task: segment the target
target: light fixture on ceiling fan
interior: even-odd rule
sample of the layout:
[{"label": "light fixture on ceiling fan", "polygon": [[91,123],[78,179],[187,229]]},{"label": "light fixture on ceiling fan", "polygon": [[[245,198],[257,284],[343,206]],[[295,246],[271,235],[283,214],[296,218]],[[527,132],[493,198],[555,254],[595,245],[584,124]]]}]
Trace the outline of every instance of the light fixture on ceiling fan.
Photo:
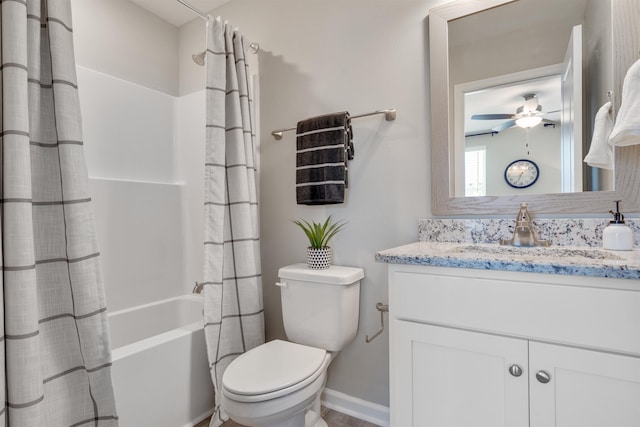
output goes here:
[{"label": "light fixture on ceiling fan", "polygon": [[514,121],[516,125],[522,128],[531,128],[537,126],[542,121],[542,117],[534,113],[528,113],[518,118]]},{"label": "light fixture on ceiling fan", "polygon": [[470,119],[477,120],[500,120],[509,119],[509,120],[491,129],[496,132],[500,132],[514,126],[525,128],[531,128],[536,126],[542,122],[556,124],[556,122],[544,119],[544,115],[558,111],[553,111],[545,113],[542,112],[542,107],[538,102],[537,94],[529,93],[523,95],[524,101],[523,105],[517,108],[516,114],[483,114],[473,115]]},{"label": "light fixture on ceiling fan", "polygon": [[538,102],[538,97],[534,94],[524,94],[524,104],[517,109],[515,124],[522,128],[531,128],[536,126],[542,121],[542,117],[541,113],[542,107]]}]

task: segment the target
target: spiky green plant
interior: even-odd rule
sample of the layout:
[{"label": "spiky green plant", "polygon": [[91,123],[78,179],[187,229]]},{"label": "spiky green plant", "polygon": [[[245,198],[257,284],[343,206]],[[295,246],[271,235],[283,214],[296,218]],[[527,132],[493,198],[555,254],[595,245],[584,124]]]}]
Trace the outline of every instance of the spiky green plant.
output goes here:
[{"label": "spiky green plant", "polygon": [[331,214],[323,223],[309,222],[305,220],[294,220],[293,222],[303,230],[309,241],[311,247],[316,248],[322,248],[328,246],[329,241],[342,229],[346,222],[343,221],[331,222]]}]

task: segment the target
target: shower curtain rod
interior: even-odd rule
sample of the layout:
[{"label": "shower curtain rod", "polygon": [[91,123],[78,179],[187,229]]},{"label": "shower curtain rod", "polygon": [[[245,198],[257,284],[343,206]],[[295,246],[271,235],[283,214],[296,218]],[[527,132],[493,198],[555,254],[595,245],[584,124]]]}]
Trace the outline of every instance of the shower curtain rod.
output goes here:
[{"label": "shower curtain rod", "polygon": [[[353,119],[375,115],[380,114],[384,114],[386,121],[392,121],[396,119],[396,109],[386,109],[384,110],[378,110],[373,112],[365,113],[360,114],[351,116],[350,118]],[[281,140],[283,136],[283,132],[292,131],[298,130],[295,126],[291,128],[278,129],[271,132],[272,136],[277,140]]]},{"label": "shower curtain rod", "polygon": [[208,15],[193,6],[184,0],[177,0],[178,2],[192,11],[202,18],[203,20],[207,21],[208,19]]},{"label": "shower curtain rod", "polygon": [[[179,3],[186,7],[192,11],[204,20],[208,22],[208,19],[209,15],[203,12],[195,7],[184,0],[175,0]],[[259,53],[260,48],[259,44],[256,42],[251,42],[249,45],[250,50],[255,54]]]}]

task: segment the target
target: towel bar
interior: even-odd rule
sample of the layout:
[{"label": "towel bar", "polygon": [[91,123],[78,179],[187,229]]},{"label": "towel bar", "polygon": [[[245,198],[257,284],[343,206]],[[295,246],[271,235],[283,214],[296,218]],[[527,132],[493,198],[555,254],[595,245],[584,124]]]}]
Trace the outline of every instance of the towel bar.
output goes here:
[{"label": "towel bar", "polygon": [[[385,110],[379,110],[372,112],[355,115],[351,117],[351,119],[360,118],[380,114],[385,114],[385,121],[392,121],[396,119],[396,109],[387,109]],[[271,132],[272,136],[277,140],[281,140],[283,136],[283,132],[294,131],[298,128],[295,127],[290,128],[278,129]]]}]

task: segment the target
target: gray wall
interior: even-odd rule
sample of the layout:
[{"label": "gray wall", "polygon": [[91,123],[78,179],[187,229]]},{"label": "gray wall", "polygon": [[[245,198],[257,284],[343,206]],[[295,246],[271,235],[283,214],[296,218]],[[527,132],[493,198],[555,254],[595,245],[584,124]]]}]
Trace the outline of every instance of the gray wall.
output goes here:
[{"label": "gray wall", "polygon": [[[249,39],[260,43],[261,127],[261,217],[265,300],[268,338],[283,337],[279,295],[274,285],[279,267],[304,260],[305,238],[290,221],[294,218],[321,219],[330,214],[349,221],[346,229],[334,239],[335,263],[363,267],[366,273],[361,292],[360,329],[356,340],[335,360],[330,369],[328,386],[335,390],[379,404],[388,405],[388,337],[387,332],[371,344],[364,344],[364,335],[374,333],[380,324],[375,302],[387,302],[386,265],[374,262],[375,251],[417,240],[417,220],[431,216],[429,176],[430,172],[427,11],[446,0],[268,0],[234,0],[216,11],[242,30]],[[175,96],[180,94],[179,104],[198,105],[204,86],[204,71],[191,62],[191,55],[204,49],[204,22],[198,18],[178,29],[125,0],[72,0],[77,63],[82,66]],[[398,120],[388,123],[380,116],[354,120],[356,158],[351,164],[351,187],[345,204],[325,207],[296,206],[294,193],[294,136],[289,132],[282,141],[274,141],[269,133],[274,129],[294,126],[298,120],[314,115],[347,109],[354,114],[390,107],[398,108]],[[180,147],[186,142],[180,136],[196,126],[183,118],[177,118],[178,125],[190,128],[177,133]],[[201,210],[192,197],[186,197],[186,210]],[[185,154],[182,160],[197,159],[198,147]],[[195,114],[179,105],[178,116]]]},{"label": "gray wall", "polygon": [[[362,283],[359,332],[355,341],[339,355],[330,368],[328,387],[355,397],[388,406],[388,336],[386,332],[371,344],[364,343],[364,336],[376,332],[379,327],[379,316],[374,303],[387,301],[387,267],[373,260],[376,251],[417,240],[417,220],[431,216],[429,183],[428,94],[427,10],[443,1],[424,0],[364,1],[233,0],[215,12],[242,30],[249,39],[260,43],[261,184],[260,189],[264,291],[268,339],[284,336],[280,312],[279,293],[274,285],[279,267],[304,260],[306,239],[290,220],[296,218],[319,220],[330,214],[349,223],[333,242],[336,264],[364,267],[366,277]],[[183,116],[181,104],[193,95],[196,105],[204,87],[203,69],[192,64],[191,55],[204,49],[205,23],[198,18],[178,29],[123,0],[73,0],[77,60],[80,65],[172,95],[178,95],[178,116]],[[294,188],[294,133],[287,133],[282,141],[275,141],[270,134],[273,129],[294,126],[298,120],[314,115],[343,110],[356,114],[385,108],[398,108],[398,120],[387,123],[381,115],[354,120],[356,157],[350,166],[350,187],[345,204],[323,207],[296,206]],[[178,131],[176,145],[184,146]],[[182,119],[177,119],[176,126],[182,127]],[[194,150],[183,158],[193,158]]]},{"label": "gray wall", "polygon": [[71,0],[73,17],[76,64],[95,70],[174,96],[178,95],[178,29],[174,26],[134,4],[126,0]]},{"label": "gray wall", "polygon": [[[376,251],[417,240],[417,220],[430,216],[427,57],[426,16],[435,1],[267,1],[234,0],[211,13],[223,16],[252,40],[260,43],[261,131],[261,216],[263,277],[268,339],[283,337],[279,292],[274,285],[279,267],[305,260],[305,236],[290,221],[295,218],[319,220],[329,215],[348,221],[347,228],[333,240],[336,264],[363,267],[367,276],[362,283],[359,332],[354,343],[344,350],[330,366],[328,388],[383,405],[388,405],[388,333],[368,345],[363,338],[379,329],[380,319],[374,303],[387,301],[387,266],[373,261]],[[314,115],[346,110],[354,114],[394,107],[398,109],[398,120],[387,123],[381,115],[353,121],[356,156],[350,164],[350,185],[346,202],[341,205],[310,207],[296,205],[294,187],[295,137],[292,131],[276,142],[269,133],[274,129],[294,126],[298,120]],[[180,64],[202,47],[203,22],[195,21],[180,28]],[[200,70],[189,66],[190,74],[181,72],[180,92],[184,94],[201,88]]]},{"label": "gray wall", "polygon": [[[607,96],[607,91],[613,91],[613,45],[611,28],[613,24],[612,20],[611,1],[590,0],[588,4],[585,19],[584,60],[585,68],[584,81],[588,83],[585,86],[585,101],[584,109],[586,120],[584,124],[585,128],[583,132],[585,147],[583,152],[587,153],[593,134],[596,113],[603,104],[610,100]],[[598,190],[614,188],[614,179],[612,171],[602,169],[596,170],[587,166],[586,183],[587,188]]]}]

